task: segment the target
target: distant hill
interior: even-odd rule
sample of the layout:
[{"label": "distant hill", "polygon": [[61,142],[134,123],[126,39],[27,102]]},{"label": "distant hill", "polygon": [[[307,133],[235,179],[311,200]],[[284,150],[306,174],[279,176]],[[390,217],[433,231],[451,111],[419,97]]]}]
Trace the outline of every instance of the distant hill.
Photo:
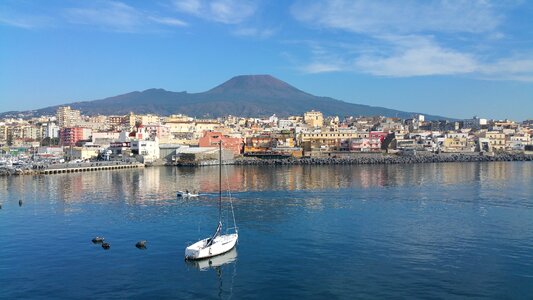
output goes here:
[{"label": "distant hill", "polygon": [[[379,107],[350,103],[327,97],[318,97],[300,90],[280,80],[269,75],[244,75],[235,77],[208,91],[199,93],[173,92],[162,89],[149,89],[141,92],[137,91],[99,100],[69,103],[63,104],[79,110],[86,115],[94,115],[98,114],[111,115],[123,115],[131,111],[138,114],[150,114],[167,115],[179,113],[197,117],[216,117],[230,115],[249,117],[256,116],[268,116],[274,114],[279,116],[300,115],[307,111],[314,110],[320,111],[327,116],[333,115],[344,116],[382,116],[408,118],[413,116],[416,112],[407,112]],[[20,113],[36,116],[54,114],[59,106],[52,106],[32,111],[22,112],[8,112],[0,114],[0,116],[14,115]],[[448,119],[444,117],[426,115],[426,119]]]}]

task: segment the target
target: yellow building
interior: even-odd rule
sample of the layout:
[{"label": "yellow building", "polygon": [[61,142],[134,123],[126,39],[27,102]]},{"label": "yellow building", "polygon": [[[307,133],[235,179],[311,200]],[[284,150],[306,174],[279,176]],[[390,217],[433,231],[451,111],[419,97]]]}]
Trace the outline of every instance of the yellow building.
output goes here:
[{"label": "yellow building", "polygon": [[99,149],[94,147],[73,147],[71,148],[65,148],[64,150],[67,157],[72,160],[73,159],[79,159],[83,160],[92,159],[98,157],[99,153]]},{"label": "yellow building", "polygon": [[445,152],[472,152],[472,148],[469,144],[467,138],[463,137],[448,137],[444,139],[443,144],[444,149],[442,150]]},{"label": "yellow building", "polygon": [[342,140],[352,139],[369,138],[369,132],[361,132],[354,130],[341,130],[339,131],[326,131],[306,133],[302,133],[300,136],[300,144],[304,146],[307,150],[315,148],[315,149],[334,150],[339,150],[341,146]]},{"label": "yellow building", "polygon": [[8,133],[7,128],[9,127],[4,124],[0,124],[0,142],[8,141],[7,140],[7,131]]},{"label": "yellow building", "polygon": [[493,151],[504,151],[506,147],[506,138],[505,134],[497,131],[489,131],[485,132],[482,132],[480,137],[488,139],[491,147],[492,152]]},{"label": "yellow building", "polygon": [[304,113],[304,123],[310,127],[322,127],[323,125],[323,114],[320,112],[312,110],[312,111]]}]

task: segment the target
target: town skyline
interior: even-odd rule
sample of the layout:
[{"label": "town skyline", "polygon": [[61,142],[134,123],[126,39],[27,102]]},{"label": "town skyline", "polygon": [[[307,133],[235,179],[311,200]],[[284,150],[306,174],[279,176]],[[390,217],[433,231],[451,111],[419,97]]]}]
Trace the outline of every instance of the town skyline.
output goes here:
[{"label": "town skyline", "polygon": [[270,74],[315,95],[331,97],[352,103],[468,119],[474,115],[495,119],[527,120],[533,104],[533,64],[530,23],[532,3],[526,2],[511,2],[471,1],[467,2],[415,1],[400,5],[377,1],[329,1],[268,3],[263,1],[218,0],[209,2],[196,0],[149,3],[139,1],[119,2],[96,1],[82,2],[65,0],[48,2],[30,1],[6,1],[1,4],[0,31],[5,42],[0,54],[3,66],[0,75],[0,111],[26,110],[78,101],[87,101],[150,88],[162,88],[172,91],[202,92],[233,76],[241,74]]}]

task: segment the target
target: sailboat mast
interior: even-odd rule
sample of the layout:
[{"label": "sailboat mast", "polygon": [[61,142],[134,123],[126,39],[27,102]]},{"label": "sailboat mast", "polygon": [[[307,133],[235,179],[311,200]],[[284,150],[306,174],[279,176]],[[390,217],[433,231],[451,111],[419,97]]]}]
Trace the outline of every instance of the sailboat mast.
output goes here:
[{"label": "sailboat mast", "polygon": [[221,190],[222,183],[222,146],[221,148],[222,143],[222,139],[220,139],[219,148],[219,222],[221,222],[221,207],[222,189]]}]

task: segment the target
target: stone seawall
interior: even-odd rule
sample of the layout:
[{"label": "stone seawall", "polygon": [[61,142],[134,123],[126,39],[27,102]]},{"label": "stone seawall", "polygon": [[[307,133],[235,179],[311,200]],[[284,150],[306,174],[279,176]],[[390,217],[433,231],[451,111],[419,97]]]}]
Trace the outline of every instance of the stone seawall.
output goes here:
[{"label": "stone seawall", "polygon": [[533,161],[533,155],[515,154],[506,153],[504,154],[497,154],[492,156],[476,155],[454,154],[407,155],[381,155],[341,158],[303,158],[297,159],[293,158],[283,159],[236,159],[234,162],[235,165],[339,165],[362,164],[402,164],[425,163],[463,162],[483,162],[506,161]]}]

